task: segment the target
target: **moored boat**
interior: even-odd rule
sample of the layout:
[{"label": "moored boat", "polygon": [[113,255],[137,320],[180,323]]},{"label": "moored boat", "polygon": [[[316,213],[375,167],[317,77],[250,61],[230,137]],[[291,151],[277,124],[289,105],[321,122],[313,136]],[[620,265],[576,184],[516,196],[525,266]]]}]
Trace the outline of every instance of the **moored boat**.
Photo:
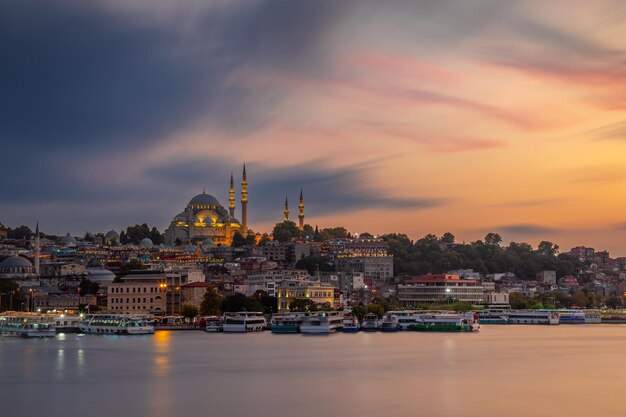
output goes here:
[{"label": "moored boat", "polygon": [[205,331],[211,333],[215,333],[224,331],[223,330],[224,318],[221,316],[210,316],[205,318]]},{"label": "moored boat", "polygon": [[361,325],[361,330],[365,331],[366,332],[375,332],[380,330],[380,323],[377,316],[375,314],[369,313],[364,316],[363,321]]},{"label": "moored boat", "polygon": [[480,324],[509,324],[509,310],[500,310],[484,309],[486,310],[475,311],[479,316],[479,320]]},{"label": "moored boat", "polygon": [[480,327],[478,314],[472,312],[464,313],[444,313],[439,312],[435,313],[426,313],[417,315],[415,319],[415,323],[408,326],[408,329],[414,331],[447,332],[474,332],[478,331]]},{"label": "moored boat", "polygon": [[409,325],[415,323],[415,316],[419,313],[414,310],[400,310],[398,311],[388,311],[387,314],[391,314],[395,316],[398,321],[398,325],[400,328],[400,330],[407,330]]},{"label": "moored boat", "polygon": [[54,316],[54,324],[56,333],[76,333],[80,332],[79,327],[81,320],[81,316],[76,315],[57,314],[59,315]]},{"label": "moored boat", "polygon": [[360,331],[360,325],[358,320],[356,316],[355,316],[351,314],[349,315],[345,315],[343,321],[343,332],[346,333],[356,333]]},{"label": "moored boat", "polygon": [[585,310],[585,324],[598,324],[602,322],[601,317],[601,312],[596,310]]},{"label": "moored boat", "polygon": [[383,316],[383,318],[380,322],[380,330],[383,332],[395,332],[401,330],[400,323],[399,325],[399,320],[393,313],[388,313]]},{"label": "moored boat", "polygon": [[267,324],[265,317],[262,312],[250,312],[245,311],[241,312],[224,313],[224,318],[223,331],[226,332],[242,333],[251,332],[258,332],[264,330]]},{"label": "moored boat", "polygon": [[89,314],[82,319],[79,325],[80,331],[86,334],[100,334],[123,335],[139,335],[154,334],[155,330],[153,325],[147,324],[141,320],[136,319],[126,315],[110,314]]},{"label": "moored boat", "polygon": [[317,312],[307,316],[303,317],[300,327],[300,332],[306,334],[326,334],[343,331],[343,313],[336,311],[329,311],[327,312]]},{"label": "moored boat", "polygon": [[56,330],[54,326],[54,321],[50,316],[27,313],[10,313],[0,316],[0,335],[27,337],[25,338],[38,337],[51,337],[56,335]]},{"label": "moored boat", "polygon": [[270,323],[271,327],[271,332],[276,334],[291,333],[298,333],[300,330],[300,325],[303,317],[305,313],[297,313],[293,312],[295,313],[277,314],[273,315]]},{"label": "moored boat", "polygon": [[512,310],[509,314],[509,324],[531,324],[554,325],[558,325],[560,321],[560,316],[557,311],[549,310]]},{"label": "moored boat", "polygon": [[585,310],[569,309],[563,309],[558,311],[559,317],[559,324],[585,324]]}]

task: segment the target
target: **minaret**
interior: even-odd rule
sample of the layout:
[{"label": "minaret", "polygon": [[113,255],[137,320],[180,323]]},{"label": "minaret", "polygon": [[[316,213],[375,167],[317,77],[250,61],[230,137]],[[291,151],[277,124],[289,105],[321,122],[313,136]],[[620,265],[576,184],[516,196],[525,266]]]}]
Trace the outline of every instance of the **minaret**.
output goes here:
[{"label": "minaret", "polygon": [[39,275],[40,271],[40,241],[39,230],[38,221],[36,225],[35,240],[35,251],[34,268],[35,274]]},{"label": "minaret", "polygon": [[287,196],[286,196],[284,208],[284,222],[285,222],[289,221],[289,214],[288,201]]},{"label": "minaret", "polygon": [[230,183],[229,196],[229,213],[231,217],[235,217],[235,190],[234,185],[233,174],[231,173]]},{"label": "minaret", "polygon": [[243,169],[243,174],[241,186],[242,186],[241,196],[242,198],[241,205],[242,203],[242,235],[246,237],[248,228],[247,223],[247,213],[248,193],[247,188],[246,171],[246,167],[244,162]]},{"label": "minaret", "polygon": [[299,203],[299,216],[298,214],[299,222],[299,229],[303,231],[304,223],[304,216],[305,218],[304,212],[304,208],[303,193],[301,188]]}]

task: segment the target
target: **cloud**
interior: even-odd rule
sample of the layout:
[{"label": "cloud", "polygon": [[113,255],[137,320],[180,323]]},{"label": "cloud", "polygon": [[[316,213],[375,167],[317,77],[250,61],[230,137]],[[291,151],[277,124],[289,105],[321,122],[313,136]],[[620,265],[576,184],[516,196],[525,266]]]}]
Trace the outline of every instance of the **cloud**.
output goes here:
[{"label": "cloud", "polygon": [[626,121],[621,121],[588,131],[588,134],[598,140],[625,141],[626,141]]}]

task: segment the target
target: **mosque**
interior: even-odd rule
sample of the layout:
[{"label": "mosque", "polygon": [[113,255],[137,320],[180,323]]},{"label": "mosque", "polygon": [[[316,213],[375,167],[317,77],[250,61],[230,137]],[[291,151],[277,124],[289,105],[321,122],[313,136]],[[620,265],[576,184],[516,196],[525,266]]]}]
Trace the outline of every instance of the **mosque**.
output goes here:
[{"label": "mosque", "polygon": [[165,230],[165,244],[174,245],[178,239],[184,243],[193,243],[214,244],[231,245],[234,234],[238,232],[245,237],[248,233],[247,214],[248,193],[247,191],[246,170],[244,163],[241,187],[241,222],[235,218],[235,191],[233,177],[231,173],[229,196],[228,212],[215,197],[205,192],[194,196],[189,202],[183,212],[173,217],[169,227]]}]

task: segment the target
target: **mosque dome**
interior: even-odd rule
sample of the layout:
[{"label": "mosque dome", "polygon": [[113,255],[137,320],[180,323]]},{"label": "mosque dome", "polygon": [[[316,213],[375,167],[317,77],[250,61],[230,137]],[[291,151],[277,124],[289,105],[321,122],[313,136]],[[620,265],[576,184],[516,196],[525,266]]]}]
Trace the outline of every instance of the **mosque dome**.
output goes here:
[{"label": "mosque dome", "polygon": [[105,237],[105,239],[119,238],[119,234],[115,231],[113,230],[111,230],[107,232],[104,237]]},{"label": "mosque dome", "polygon": [[19,256],[11,256],[0,263],[0,267],[5,268],[32,268],[33,266],[31,262],[27,259],[23,257]]},{"label": "mosque dome", "polygon": [[65,244],[76,243],[76,239],[68,233],[67,235],[61,237],[60,239],[61,243]]},{"label": "mosque dome", "polygon": [[218,200],[213,196],[209,194],[203,193],[197,195],[190,200],[188,206],[221,206]]},{"label": "mosque dome", "polygon": [[150,247],[154,246],[152,240],[146,237],[139,242],[139,246],[142,247]]}]

